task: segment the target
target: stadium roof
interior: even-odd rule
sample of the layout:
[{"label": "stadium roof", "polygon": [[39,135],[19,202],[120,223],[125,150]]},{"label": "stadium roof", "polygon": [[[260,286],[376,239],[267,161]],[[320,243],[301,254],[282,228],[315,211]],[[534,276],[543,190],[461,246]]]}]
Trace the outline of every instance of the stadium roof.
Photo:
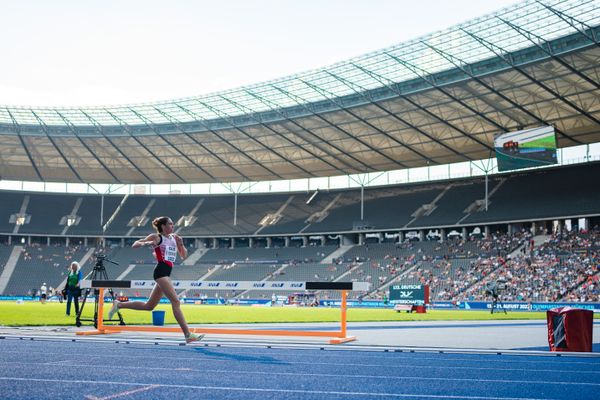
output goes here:
[{"label": "stadium roof", "polygon": [[544,125],[555,125],[559,147],[600,142],[600,0],[556,0],[552,1],[526,1],[451,28],[323,68],[259,84],[202,96],[154,103],[100,107],[42,108],[0,106],[0,179],[96,183],[199,183],[271,180],[329,176],[398,169],[489,158],[493,151],[493,138],[500,133]]}]

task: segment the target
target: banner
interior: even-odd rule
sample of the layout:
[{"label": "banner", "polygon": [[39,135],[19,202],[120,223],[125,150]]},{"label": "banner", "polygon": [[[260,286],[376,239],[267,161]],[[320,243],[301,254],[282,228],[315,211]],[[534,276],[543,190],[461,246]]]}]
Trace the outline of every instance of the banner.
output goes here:
[{"label": "banner", "polygon": [[[540,302],[534,302],[530,303],[522,302],[505,302],[497,304],[498,309],[504,309],[508,311],[546,311],[550,309],[568,306],[570,307],[577,308],[600,311],[600,303],[579,303],[557,302],[550,302],[546,303]],[[492,302],[485,302],[470,301],[466,302],[458,302],[456,306],[457,308],[467,310],[491,310]],[[435,309],[437,306],[437,302],[432,305]],[[446,308],[444,302],[440,308]]]},{"label": "banner", "polygon": [[[173,287],[177,290],[183,289],[202,290],[220,290],[243,291],[247,290],[270,291],[291,291],[314,290],[338,290],[361,291],[368,291],[370,287],[370,283],[366,282],[305,282],[283,281],[201,281],[179,280],[172,280]],[[101,288],[146,289],[152,289],[157,283],[152,280],[83,280],[79,283],[81,288]]]},{"label": "banner", "polygon": [[423,305],[429,301],[426,301],[428,291],[428,287],[424,285],[400,284],[390,286],[389,295],[389,299],[391,304],[398,304]]}]

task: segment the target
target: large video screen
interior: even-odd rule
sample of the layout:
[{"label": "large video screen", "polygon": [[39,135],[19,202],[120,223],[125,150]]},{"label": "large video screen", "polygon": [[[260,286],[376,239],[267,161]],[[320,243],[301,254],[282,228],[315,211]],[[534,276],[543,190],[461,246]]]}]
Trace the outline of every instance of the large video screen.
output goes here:
[{"label": "large video screen", "polygon": [[497,137],[494,142],[499,172],[525,168],[557,164],[556,137],[554,127],[550,126],[536,128],[503,134]]}]

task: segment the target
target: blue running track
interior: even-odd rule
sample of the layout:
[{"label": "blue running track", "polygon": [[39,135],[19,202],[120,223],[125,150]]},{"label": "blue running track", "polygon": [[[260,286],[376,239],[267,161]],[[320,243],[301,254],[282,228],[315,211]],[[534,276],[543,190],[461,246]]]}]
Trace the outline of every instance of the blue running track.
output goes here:
[{"label": "blue running track", "polygon": [[388,350],[384,351],[348,349],[312,348],[222,346],[203,343],[193,346],[162,345],[100,341],[37,340],[6,338],[0,340],[0,399],[104,399],[236,399],[301,399],[305,400],[390,399],[600,399],[600,357],[541,355],[511,355]]}]

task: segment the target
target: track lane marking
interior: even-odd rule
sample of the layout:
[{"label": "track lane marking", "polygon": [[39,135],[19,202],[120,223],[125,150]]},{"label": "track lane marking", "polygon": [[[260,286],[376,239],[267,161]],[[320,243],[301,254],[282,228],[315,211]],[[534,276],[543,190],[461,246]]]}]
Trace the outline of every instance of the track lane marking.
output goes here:
[{"label": "track lane marking", "polygon": [[[299,394],[336,395],[371,397],[421,398],[446,399],[494,400],[549,400],[549,398],[509,397],[481,396],[464,396],[421,394],[399,393],[381,393],[359,392],[328,391],[312,390],[286,389],[252,388],[235,387],[184,385],[178,384],[149,384],[158,388],[172,388],[222,391],[257,392],[292,393]],[[86,384],[125,385],[148,387],[149,383],[101,381],[79,380],[49,379],[31,378],[0,377],[0,380],[47,382],[61,383]]]},{"label": "track lane marking", "polygon": [[[522,371],[523,372],[558,373],[586,374],[595,375],[600,375],[600,370],[594,371],[571,370],[563,369],[540,369],[518,368],[504,368],[482,367],[448,366],[411,365],[411,369],[442,370],[492,371],[507,372],[511,371],[516,372]],[[179,367],[175,368],[167,367],[139,367],[135,365],[131,365],[121,364],[121,366],[130,369],[134,369],[155,370],[162,371],[166,370],[171,371],[177,370],[182,371],[196,371],[192,368],[186,367]],[[0,361],[0,365],[13,365],[11,364],[39,366],[47,364],[41,364],[35,361]],[[276,365],[288,365],[303,364],[317,365],[322,364],[326,366],[330,364],[326,363],[318,363],[314,362],[310,363],[302,362],[283,362],[279,363],[272,363]],[[72,367],[80,367],[84,368],[89,366],[89,364],[68,364]],[[349,363],[343,365],[352,366],[364,366]],[[210,359],[214,361],[226,362],[228,360]],[[368,365],[371,366],[385,367],[386,365]],[[201,371],[221,371],[219,370],[212,370],[204,369]],[[99,367],[102,364],[96,363]],[[108,367],[112,364],[105,364]],[[226,371],[232,371],[230,368]],[[334,364],[338,366],[339,364]]]},{"label": "track lane marking", "polygon": [[109,400],[120,397],[125,396],[136,393],[147,391],[161,386],[156,384],[140,388],[121,392],[111,395],[103,397],[98,397],[91,395],[86,395],[85,398],[89,400]]},{"label": "track lane marking", "polygon": [[[412,376],[369,375],[359,374],[339,374],[317,373],[308,373],[261,371],[233,370],[191,369],[187,371],[203,373],[207,372],[228,374],[233,373],[241,375],[261,375],[289,377],[304,377],[327,378],[373,379],[390,380],[407,380],[430,381],[455,382],[472,382],[474,378],[436,377]],[[477,382],[488,383],[519,384],[526,385],[556,385],[561,386],[565,385],[578,386],[600,386],[600,383],[590,382],[576,382],[556,381],[509,379],[485,379],[477,378]],[[144,370],[156,370],[156,368],[137,368]]]}]

